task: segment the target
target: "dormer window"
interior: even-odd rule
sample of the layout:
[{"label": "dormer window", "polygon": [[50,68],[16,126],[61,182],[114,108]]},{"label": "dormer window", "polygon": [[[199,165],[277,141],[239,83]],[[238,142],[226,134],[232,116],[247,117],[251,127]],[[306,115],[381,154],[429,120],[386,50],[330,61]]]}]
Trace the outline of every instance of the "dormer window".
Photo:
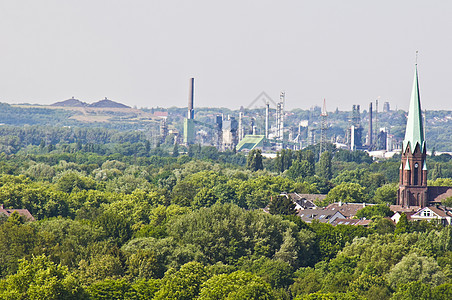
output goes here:
[{"label": "dormer window", "polygon": [[427,210],[423,212],[422,215],[424,217],[430,217],[431,216],[431,212],[428,210]]}]

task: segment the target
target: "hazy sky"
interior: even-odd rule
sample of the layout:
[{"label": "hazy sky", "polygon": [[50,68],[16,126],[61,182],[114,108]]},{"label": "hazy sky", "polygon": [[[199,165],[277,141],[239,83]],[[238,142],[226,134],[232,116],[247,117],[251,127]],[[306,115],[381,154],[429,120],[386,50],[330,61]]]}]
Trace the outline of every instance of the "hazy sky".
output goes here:
[{"label": "hazy sky", "polygon": [[352,104],[358,104],[367,109],[369,102],[380,96],[380,102],[389,101],[392,108],[408,108],[414,69],[415,51],[419,50],[418,60],[422,106],[427,109],[452,109],[452,1],[348,1],[344,0],[320,1],[233,1],[193,0],[179,1],[99,0],[47,1],[1,0],[0,8],[0,101],[11,103],[23,102],[48,104],[73,97],[90,103],[106,97],[132,106],[145,107],[187,106],[189,77],[195,77],[195,106],[213,106],[237,109],[242,105],[246,107],[264,90],[276,101],[281,90],[285,90],[287,108],[305,108],[320,104],[325,97],[328,109],[350,110]]}]

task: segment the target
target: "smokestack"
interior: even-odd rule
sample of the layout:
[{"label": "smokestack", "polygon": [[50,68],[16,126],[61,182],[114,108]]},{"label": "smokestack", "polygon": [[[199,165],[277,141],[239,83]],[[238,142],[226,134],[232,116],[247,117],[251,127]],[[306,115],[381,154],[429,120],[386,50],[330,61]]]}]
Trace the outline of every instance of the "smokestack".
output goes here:
[{"label": "smokestack", "polygon": [[373,143],[372,134],[373,136],[372,121],[372,102],[370,102],[369,107],[369,122],[368,139],[369,137],[368,142],[369,149],[370,151]]},{"label": "smokestack", "polygon": [[280,123],[281,121],[280,128],[280,138],[282,142],[284,139],[284,121],[285,97],[285,92],[281,92],[280,97],[280,101],[281,105],[280,110]]},{"label": "smokestack", "polygon": [[281,110],[281,103],[277,103],[276,114],[276,139],[280,139],[280,128],[281,124],[280,120]]},{"label": "smokestack", "polygon": [[190,119],[194,119],[194,78],[190,78],[189,92],[188,109],[188,114],[187,118]]},{"label": "smokestack", "polygon": [[243,119],[243,112],[239,112],[239,116],[238,131],[238,139],[240,142],[243,138],[244,137],[243,122],[242,117]]},{"label": "smokestack", "polygon": [[[374,135],[375,139],[375,144],[377,148],[378,146],[377,147],[378,141],[378,136],[379,132],[378,125],[378,99],[376,100],[375,111],[375,133]],[[380,149],[375,149],[378,150]]]},{"label": "smokestack", "polygon": [[266,105],[266,109],[265,122],[265,138],[268,138],[269,130],[269,104],[267,101]]}]

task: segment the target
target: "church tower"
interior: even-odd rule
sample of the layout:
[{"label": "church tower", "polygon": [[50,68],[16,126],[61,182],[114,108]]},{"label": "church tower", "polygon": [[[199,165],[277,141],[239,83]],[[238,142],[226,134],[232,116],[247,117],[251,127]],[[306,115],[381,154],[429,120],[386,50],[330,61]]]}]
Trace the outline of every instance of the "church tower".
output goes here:
[{"label": "church tower", "polygon": [[428,202],[427,195],[427,177],[426,154],[426,146],[425,144],[421,109],[418,80],[417,64],[416,64],[413,84],[406,128],[405,137],[402,146],[402,155],[399,176],[399,187],[397,199],[397,204],[406,207],[414,206],[423,207],[427,206]]}]

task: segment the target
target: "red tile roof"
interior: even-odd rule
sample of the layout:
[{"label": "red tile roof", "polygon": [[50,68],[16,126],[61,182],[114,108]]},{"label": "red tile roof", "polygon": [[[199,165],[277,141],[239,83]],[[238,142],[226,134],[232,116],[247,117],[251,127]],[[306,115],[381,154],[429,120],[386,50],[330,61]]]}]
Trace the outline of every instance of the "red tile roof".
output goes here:
[{"label": "red tile roof", "polygon": [[1,206],[0,204],[0,214],[3,214],[9,217],[13,212],[17,212],[19,215],[24,216],[27,221],[35,221],[35,219],[27,209],[4,209],[2,204]]}]

